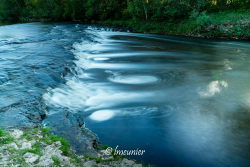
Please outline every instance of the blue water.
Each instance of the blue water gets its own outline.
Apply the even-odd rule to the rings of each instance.
[[[0,27],[0,126],[12,127],[19,126],[27,127],[42,124],[51,126],[57,130],[59,134],[66,136],[81,153],[84,142],[76,139],[79,134],[74,131],[75,125],[71,127],[66,119],[75,116],[84,120],[84,125],[97,135],[101,143],[122,149],[141,149],[147,151],[141,156],[134,156],[130,157],[148,164],[152,164],[156,166],[188,166],[192,167],[201,166],[214,167],[227,166],[240,166],[244,167],[250,165],[250,92],[249,88],[250,82],[249,72],[250,68],[250,42],[221,41],[194,39],[113,31],[105,28],[71,24],[47,24],[33,23],[31,24],[20,24]],[[67,117],[62,118],[65,113],[73,114]]]

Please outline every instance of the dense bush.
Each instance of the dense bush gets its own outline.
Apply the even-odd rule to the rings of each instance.
[[[24,2],[20,0],[21,1],[17,0],[0,0],[0,21],[6,21],[15,22],[19,20],[24,3]]]
[[[40,20],[42,19],[56,21],[71,21],[78,20],[82,21],[101,20],[142,20],[167,21],[176,22],[185,18],[197,18],[201,25],[208,20],[203,12],[205,11],[209,12],[213,11],[217,11],[247,8],[250,8],[250,0],[0,0],[0,22],[13,22],[29,20]]]
[[[201,28],[202,28],[209,25],[209,23],[210,25],[212,21],[210,17],[206,15],[206,12],[202,12],[196,19],[196,24]]]

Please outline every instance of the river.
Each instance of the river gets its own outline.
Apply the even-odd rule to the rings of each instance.
[[[246,42],[193,39],[160,35],[141,34],[115,31],[107,28],[75,24],[52,24],[31,23],[0,26],[0,127],[32,127],[41,124],[54,128],[56,132],[68,138],[78,152],[84,153],[84,138],[78,136],[77,126],[85,126],[98,136],[101,143],[122,149],[137,149],[146,150],[144,155],[130,157],[146,163],[161,167],[171,166],[186,167],[214,167],[229,166],[246,167],[250,165],[250,43]],[[71,122],[76,119],[77,124]]]

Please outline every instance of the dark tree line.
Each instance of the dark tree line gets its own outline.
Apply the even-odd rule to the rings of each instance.
[[[250,7],[250,0],[0,0],[0,22],[13,22],[35,20],[39,20],[43,19],[53,21],[77,21],[89,22],[93,20],[131,20],[129,19],[143,20],[176,21],[198,15],[204,11],[208,12],[212,12],[228,10],[242,9]]]

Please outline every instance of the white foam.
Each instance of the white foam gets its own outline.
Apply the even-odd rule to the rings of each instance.
[[[129,84],[147,84],[154,83],[158,81],[158,78],[154,76],[146,75],[120,75],[122,76],[118,76],[109,78],[110,81],[118,83]]]
[[[97,121],[105,121],[110,119],[115,115],[115,111],[111,110],[100,110],[98,111],[97,111],[93,113],[88,117],[91,119]]]
[[[102,61],[109,60],[109,58],[105,57],[97,57],[93,59],[96,61]]]
[[[83,41],[79,43],[74,43],[73,47],[72,52],[75,56],[76,60],[74,62],[76,66],[75,69],[77,72],[77,76],[73,77],[66,77],[66,84],[62,84],[56,88],[48,90],[48,92],[44,94],[43,98],[45,99],[46,103],[58,107],[63,107],[68,108],[72,111],[97,111],[90,116],[95,120],[106,120],[119,113],[113,113],[110,111],[105,111],[101,110],[105,108],[105,109],[118,106],[122,104],[127,104],[139,102],[152,102],[153,96],[154,98],[154,93],[150,91],[141,91],[137,92],[133,91],[129,92],[129,91],[118,90],[113,87],[110,83],[90,83],[83,79],[91,79],[95,78],[89,72],[88,74],[86,69],[96,68],[113,69],[132,69],[140,67],[143,68],[148,66],[143,64],[141,66],[136,63],[132,64],[124,63],[109,63],[98,61],[99,60],[108,60],[101,55],[97,55],[92,53],[93,51],[98,50],[105,45],[101,45],[102,40],[107,40],[103,37],[97,37],[101,40],[98,42],[85,42],[84,38]],[[116,82],[128,84],[145,84],[157,82],[158,78],[154,76],[148,75],[125,75],[121,76],[115,76],[114,78],[110,78],[111,82]],[[101,34],[94,34],[99,36]],[[101,115],[102,119],[99,115]]]
[[[61,87],[56,88],[49,91],[47,92],[49,93],[44,94],[43,97],[46,101],[46,102],[55,106],[62,107],[74,108],[81,109],[85,107],[85,103],[88,97],[88,95],[92,94],[89,90],[85,84],[75,80],[70,80],[65,84],[67,85],[61,85]]]

